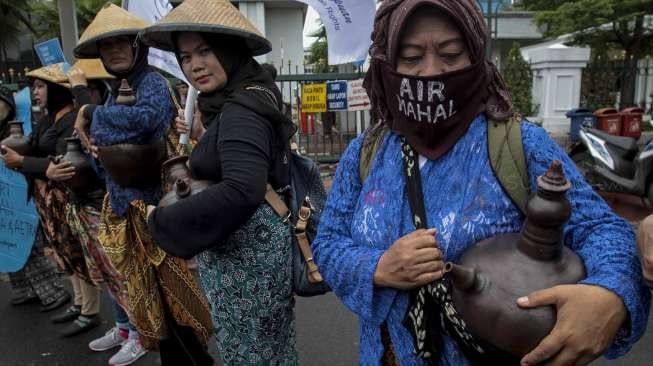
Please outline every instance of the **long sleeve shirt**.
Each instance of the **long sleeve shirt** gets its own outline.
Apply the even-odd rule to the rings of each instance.
[[[412,336],[403,323],[409,304],[409,292],[375,286],[372,279],[380,257],[399,238],[415,230],[406,193],[400,138],[390,131],[381,145],[372,163],[367,180],[362,184],[359,175],[359,165],[362,137],[355,138],[342,157],[320,223],[318,235],[313,244],[314,257],[324,277],[345,305],[360,318],[360,365],[378,365],[383,352],[380,327],[386,321],[396,354],[402,365],[424,365],[423,360],[415,358]],[[628,313],[628,323],[621,329],[605,354],[609,359],[625,354],[645,331],[651,295],[643,282],[635,245],[634,231],[630,224],[613,213],[602,199],[589,187],[564,151],[540,128],[525,122],[522,126],[523,146],[528,168],[531,192],[536,190],[536,178],[544,173],[554,159],[561,160],[567,179],[573,184],[567,195],[573,213],[564,228],[564,243],[582,258],[588,277],[579,283],[600,286],[613,292],[623,300]],[[485,115],[479,115],[466,133],[447,154],[436,160],[427,160],[420,169],[428,228],[437,228],[437,239],[445,261],[457,261],[465,250],[484,239],[501,234],[519,232],[524,220],[523,216],[503,190],[489,164]],[[470,365],[451,339],[445,337],[441,365]]]
[[[148,222],[150,230],[156,242],[170,254],[184,258],[189,258],[210,247],[224,243],[231,234],[247,222],[264,199],[272,155],[273,128],[270,122],[255,112],[236,103],[226,103],[219,119],[210,124],[209,128],[195,147],[191,156],[190,164],[194,178],[217,182],[204,190],[167,207],[157,208],[151,215]]]
[[[86,117],[90,117],[91,123],[90,134],[98,146],[107,146],[124,143],[144,144],[156,141],[164,136],[174,116],[175,112],[168,87],[165,80],[160,74],[150,71],[135,79],[131,86],[136,92],[136,104],[132,106],[116,105],[116,95],[111,95],[104,105],[90,105],[85,109]],[[96,161],[96,170],[105,179],[112,209],[117,215],[121,216],[125,214],[130,202],[134,200],[142,200],[147,204],[156,205],[161,197],[161,187],[159,183],[150,187],[140,188],[123,187],[117,184]]]

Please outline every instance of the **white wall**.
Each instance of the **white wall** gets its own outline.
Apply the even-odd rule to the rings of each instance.
[[[304,60],[303,37],[302,33],[304,22],[304,11],[300,8],[266,8],[266,37],[272,44],[272,50],[267,56],[267,62],[274,63],[278,70],[282,59],[284,64],[282,74],[288,74],[288,61],[290,60],[292,64],[291,69],[292,74],[304,72]],[[283,55],[281,49],[283,43]]]

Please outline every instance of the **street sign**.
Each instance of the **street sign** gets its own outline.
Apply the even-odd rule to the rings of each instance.
[[[334,81],[327,83],[327,107],[328,111],[343,111],[347,110],[347,81]]]
[[[363,79],[357,79],[348,81],[347,90],[347,111],[356,111],[369,110],[371,104],[368,96],[366,90],[362,87]]]
[[[302,86],[301,106],[302,112],[307,113],[318,113],[327,111],[326,100],[327,88],[325,83],[321,83],[319,84],[306,84]]]
[[[45,66],[57,63],[66,62],[65,57],[58,38],[54,38],[47,41],[40,43],[34,45],[35,50],[40,60],[42,65]]]

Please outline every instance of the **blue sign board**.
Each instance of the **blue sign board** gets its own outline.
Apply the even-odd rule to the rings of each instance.
[[[38,216],[32,201],[27,202],[27,184],[23,175],[6,167],[3,160],[0,164],[0,272],[14,272],[20,270],[25,264],[29,256],[34,241],[38,220]],[[17,119],[23,122],[23,127],[27,135],[31,129],[31,105],[28,87],[24,88],[15,95],[17,111]]]
[[[45,66],[66,61],[63,51],[58,38],[54,38],[47,41],[41,43],[35,44],[34,48],[43,66]]]
[[[332,82],[327,82],[327,111],[346,111],[348,106],[347,105],[347,81],[336,81]]]

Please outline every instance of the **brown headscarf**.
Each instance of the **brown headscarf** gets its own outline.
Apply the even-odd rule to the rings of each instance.
[[[371,100],[374,119],[388,121],[391,117],[388,111],[383,84],[383,63],[387,63],[396,67],[397,51],[406,20],[419,6],[430,5],[437,8],[447,15],[458,27],[465,39],[473,63],[483,59],[485,55],[488,36],[485,20],[481,11],[474,0],[384,0],[376,13],[372,38],[372,44],[369,51],[372,58],[371,66],[365,77],[364,85]],[[512,113],[513,107],[505,82],[493,63],[485,61],[481,69],[486,74],[487,84],[487,97],[484,101],[484,111],[489,118],[496,121],[507,121]]]

